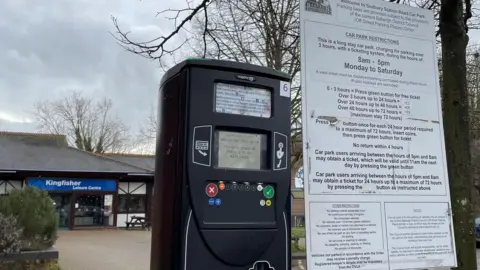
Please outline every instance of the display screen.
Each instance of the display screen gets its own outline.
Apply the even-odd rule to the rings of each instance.
[[[267,136],[263,134],[247,133],[224,131],[215,131],[215,165],[219,168],[229,168],[254,170],[267,169]]]
[[[239,115],[252,116],[266,118],[271,118],[271,91],[264,89],[251,87],[224,83],[215,83],[215,112]]]

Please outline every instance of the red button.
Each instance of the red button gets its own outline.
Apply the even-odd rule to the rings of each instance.
[[[210,183],[212,184],[208,184],[206,188],[206,192],[207,196],[211,197],[215,197],[218,193],[218,188],[216,184]]]

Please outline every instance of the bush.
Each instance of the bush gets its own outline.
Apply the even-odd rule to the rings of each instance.
[[[302,247],[299,246],[298,243],[291,243],[291,252],[294,253],[302,253],[306,251],[306,249]]]
[[[299,243],[300,239],[306,237],[305,233],[305,228],[303,227],[296,227],[291,229],[291,241],[292,239],[291,248],[292,252],[304,252],[305,250],[305,248],[300,246]]]
[[[303,238],[307,237],[306,236],[306,232],[304,227],[293,227],[291,230],[292,237]]]
[[[52,201],[47,192],[31,187],[26,187],[22,189],[12,190],[8,196],[0,197],[0,213],[6,216],[12,216],[16,217],[18,225],[23,229],[21,237],[21,250],[41,250],[51,247],[57,239],[57,234],[58,218]]]
[[[61,270],[58,260],[52,260],[44,261],[39,260],[35,261],[0,261],[0,269],[17,270]]]
[[[0,253],[5,253],[10,254],[19,252],[21,247],[21,237],[22,231],[17,224],[17,219],[13,216],[5,216],[0,213]]]

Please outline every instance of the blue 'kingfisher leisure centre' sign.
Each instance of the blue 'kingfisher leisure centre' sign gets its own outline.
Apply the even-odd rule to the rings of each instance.
[[[110,179],[75,179],[53,178],[28,178],[27,185],[40,189],[48,191],[117,191],[117,181]]]

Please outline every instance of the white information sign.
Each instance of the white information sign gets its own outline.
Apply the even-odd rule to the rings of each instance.
[[[304,158],[304,177],[308,270],[348,269],[369,270],[384,270],[447,267],[456,266],[456,262],[444,141],[433,15],[431,11],[375,0],[300,0],[301,36],[301,64]]]
[[[265,89],[256,88],[224,83],[217,83],[215,86],[215,112],[242,115],[269,118],[271,117],[271,92]]]

